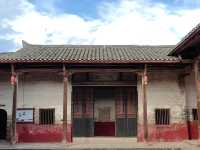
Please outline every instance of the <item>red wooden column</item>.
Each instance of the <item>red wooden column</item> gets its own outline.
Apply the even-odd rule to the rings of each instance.
[[[197,105],[198,119],[198,130],[199,140],[200,138],[200,80],[199,65],[199,59],[196,59],[194,62],[194,68],[195,82],[196,87],[197,99]]]
[[[64,137],[63,141],[66,142],[67,140],[67,143],[71,143],[72,141],[72,110],[71,112],[72,108],[71,109],[72,105],[72,99],[71,97],[72,93],[72,89],[70,76],[69,71],[66,70],[66,66],[64,64],[63,66],[63,73],[64,77],[63,82],[64,87],[63,94],[63,125]]]
[[[142,93],[143,109],[143,119],[144,135],[144,139],[147,140],[148,140],[148,127],[147,112],[147,95],[146,93],[148,81],[146,80],[148,80],[147,75],[147,65],[145,64],[144,70],[142,74]]]
[[[16,142],[16,113],[17,97],[17,75],[15,71],[14,65],[12,63],[11,68],[11,83],[13,91],[13,97],[12,102],[13,100],[12,105],[12,115],[11,130],[11,144],[15,144]]]

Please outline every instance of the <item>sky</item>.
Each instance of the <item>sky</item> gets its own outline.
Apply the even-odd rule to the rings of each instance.
[[[15,51],[22,46],[22,39],[32,44],[96,44],[105,45],[109,44],[116,45],[172,45],[176,44],[193,28],[200,22],[200,0],[0,0],[0,52],[11,51]]]

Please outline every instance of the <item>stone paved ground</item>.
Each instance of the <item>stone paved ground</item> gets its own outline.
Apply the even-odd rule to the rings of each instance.
[[[34,150],[39,149],[62,150],[66,149],[67,150],[82,150],[80,149],[87,150],[109,150],[138,150],[200,150],[200,141],[193,141],[173,142],[153,142],[137,143],[136,139],[130,138],[75,138],[73,144],[50,143],[34,143],[36,144],[31,143],[21,144],[11,145],[8,143],[4,142],[0,142],[0,149],[19,149],[17,150],[32,149]]]

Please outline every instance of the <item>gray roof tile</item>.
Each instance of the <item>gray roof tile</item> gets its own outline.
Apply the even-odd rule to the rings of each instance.
[[[170,62],[179,61],[177,57],[169,56],[168,55],[175,46],[148,46],[126,45],[109,45],[105,46],[101,45],[33,45],[25,43],[24,47],[14,53],[0,53],[0,62],[50,62],[86,62],[91,63],[96,62],[109,63],[116,62],[121,63],[126,62],[149,61],[157,62],[164,61]]]

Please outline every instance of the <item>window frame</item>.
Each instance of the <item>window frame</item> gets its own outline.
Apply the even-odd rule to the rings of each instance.
[[[42,125],[54,125],[55,123],[55,108],[39,108],[39,124]],[[41,117],[42,117],[41,115],[42,111],[43,111],[49,111],[47,110],[52,111],[53,115],[52,114],[52,118],[53,116],[52,121],[48,121],[50,120],[46,121],[41,121]],[[49,119],[48,116],[47,118]],[[45,112],[43,112],[43,113],[44,113]],[[51,116],[50,115],[50,117],[51,117]]]
[[[166,126],[170,125],[171,120],[170,109],[171,108],[156,108],[155,111],[155,125],[160,126]]]

